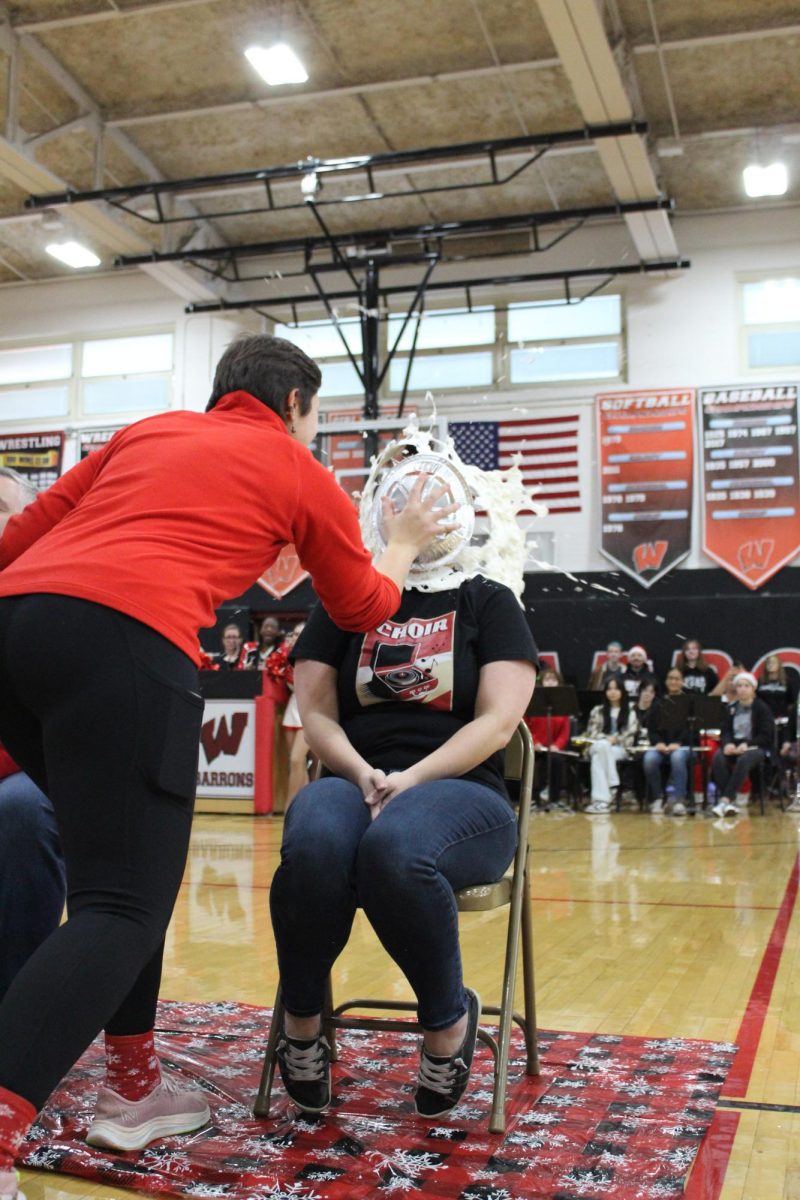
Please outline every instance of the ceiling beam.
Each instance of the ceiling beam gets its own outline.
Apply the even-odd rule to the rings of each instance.
[[[588,125],[634,120],[634,110],[628,89],[605,31],[599,6],[592,0],[537,0],[539,9],[573,90],[579,108]],[[659,197],[661,193],[648,153],[645,139],[637,133],[597,142],[597,151],[618,199],[623,202],[651,200]],[[668,258],[677,255],[677,247],[668,216],[662,211],[626,216],[630,234],[639,253],[644,260]]]

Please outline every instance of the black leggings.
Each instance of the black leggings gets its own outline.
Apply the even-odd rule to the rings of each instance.
[[[101,1030],[120,1035],[141,1033],[153,1028],[165,935],[184,870],[190,834],[203,703],[197,692],[197,674],[189,657],[152,629],[105,606],[55,594],[0,598],[0,741],[51,800],[55,810],[67,868],[68,920],[41,945],[14,980],[0,1008],[0,1084],[30,1101],[37,1109]]]

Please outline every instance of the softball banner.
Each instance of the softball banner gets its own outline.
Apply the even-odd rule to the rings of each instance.
[[[51,432],[23,433],[0,437],[0,466],[11,468],[26,478],[39,490],[43,490],[52,485],[61,475],[63,465],[64,435],[63,431]]]
[[[647,589],[688,555],[690,547],[693,476],[694,389],[671,389],[601,394],[596,397],[602,518],[601,553]]]
[[[796,384],[774,384],[762,386],[732,386],[701,390],[699,405],[702,437],[703,547],[706,554],[754,591],[800,552],[800,524],[797,390]]]

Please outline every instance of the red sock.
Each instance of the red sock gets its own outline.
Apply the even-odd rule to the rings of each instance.
[[[17,1094],[0,1086],[0,1170],[9,1170],[13,1168],[14,1160],[36,1115],[36,1109],[30,1102]]]
[[[160,1065],[155,1053],[153,1031],[138,1035],[120,1036],[105,1035],[106,1065],[106,1086],[127,1100],[138,1101],[150,1093],[161,1081]]]

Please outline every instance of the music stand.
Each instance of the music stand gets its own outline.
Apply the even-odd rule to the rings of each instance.
[[[576,716],[581,712],[575,687],[566,685],[554,687],[550,686],[537,688],[528,706],[526,716],[545,717],[547,722],[547,781],[548,793],[550,792],[552,768],[552,745],[551,720],[553,716]]]

